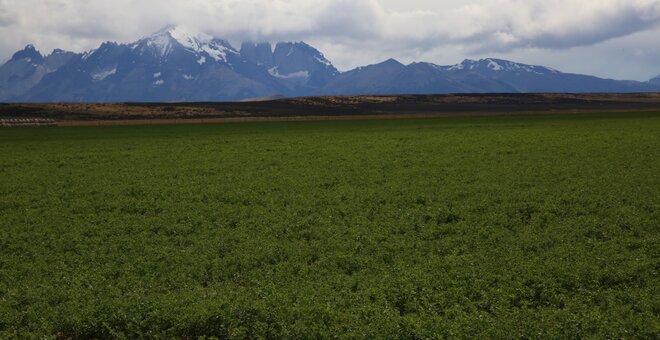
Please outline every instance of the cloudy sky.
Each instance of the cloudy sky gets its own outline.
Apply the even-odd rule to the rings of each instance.
[[[105,41],[131,42],[171,24],[183,25],[236,43],[242,40],[268,41],[303,40],[320,49],[341,70],[378,62],[391,57],[403,62],[428,61],[440,64],[455,64],[466,58],[498,57],[526,63],[547,65],[567,72],[587,73],[609,78],[645,80],[660,74],[660,0],[239,0],[0,0],[0,60],[5,61],[17,50],[31,42],[44,53],[56,48],[81,51],[93,48]]]

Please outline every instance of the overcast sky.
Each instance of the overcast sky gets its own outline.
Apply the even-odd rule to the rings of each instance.
[[[341,70],[378,62],[391,57],[406,63],[414,61],[427,61],[439,64],[455,64],[466,58],[496,57],[527,63],[549,66],[566,72],[587,73],[609,78],[645,80],[660,74],[660,0],[184,0],[0,0],[0,60],[5,61],[17,50],[32,42],[42,52],[48,53],[56,47],[79,52],[96,47],[103,41],[131,42],[171,24],[183,25],[236,43],[242,40],[268,41],[303,40],[318,48]]]

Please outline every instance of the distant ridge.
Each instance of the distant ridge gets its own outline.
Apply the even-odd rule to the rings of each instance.
[[[649,82],[653,84],[660,85],[660,76],[659,76],[657,77],[656,77],[650,80]]]
[[[472,93],[607,93],[660,92],[660,77],[644,82],[611,80],[585,75],[563,73],[554,69],[492,58],[477,60],[465,60],[459,64],[446,66],[423,62],[405,65],[393,59],[343,72],[338,71],[320,51],[303,42],[281,42],[276,44],[244,42],[237,50],[228,41],[176,26],[169,26],[136,42],[124,44],[107,41],[95,49],[84,53],[73,53],[57,49],[47,56],[42,55],[33,45],[28,45],[0,67],[0,102],[171,102],[238,101],[251,99],[329,95],[412,94]]]

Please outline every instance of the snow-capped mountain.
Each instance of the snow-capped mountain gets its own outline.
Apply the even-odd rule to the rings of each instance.
[[[175,101],[238,100],[248,97],[266,96],[282,93],[285,88],[269,75],[266,68],[247,62],[228,42],[208,36],[192,34],[177,27],[170,27],[129,44],[121,44],[106,42],[96,49],[79,56],[52,74],[48,75],[27,94],[25,100],[36,101]]]
[[[513,72],[518,74],[531,73],[539,75],[558,74],[559,71],[550,68],[539,66],[527,65],[499,59],[487,58],[488,59],[476,60],[467,59],[458,64],[449,66],[436,66],[444,71],[457,72]]]
[[[201,33],[194,34],[178,26],[170,26],[162,30],[129,45],[131,49],[142,55],[150,55],[158,57],[165,60],[183,47],[183,50],[197,57],[197,63],[201,65],[209,61],[228,63],[230,58],[239,54],[227,41],[214,38],[208,35]]]
[[[508,91],[501,86],[509,87],[509,92],[624,92],[649,91],[649,87],[639,82],[625,82],[598,78],[592,76],[564,73],[547,67],[523,64],[499,59],[488,58],[480,60],[466,60],[459,64],[448,66],[438,66],[438,68],[446,72],[450,79],[472,85],[481,85],[479,90],[473,92],[497,92]]]
[[[304,42],[281,42],[276,44],[244,42],[237,51],[228,41],[175,26],[171,26],[131,43],[106,42],[93,50],[80,54],[57,50],[45,57],[31,45],[18,52],[6,63],[0,67],[0,101],[68,101],[73,102],[164,101],[230,101],[250,98],[280,96],[374,94],[406,94],[504,92],[640,92],[660,90],[660,79],[656,78],[648,82],[619,81],[574,74],[568,74],[546,67],[529,65],[498,59],[466,60],[458,64],[445,66],[422,62],[404,65],[394,59],[340,73],[321,52]]]

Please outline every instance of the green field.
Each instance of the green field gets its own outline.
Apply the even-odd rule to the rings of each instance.
[[[17,128],[0,130],[0,338],[53,337],[95,338],[178,337],[215,336],[221,338],[446,338],[659,338],[660,327],[660,112],[569,116],[465,118],[323,122],[288,122],[130,127]]]

